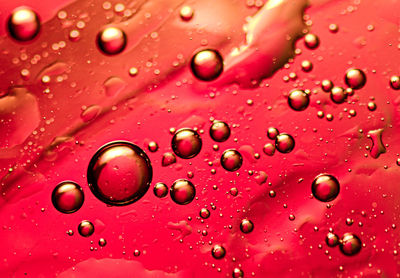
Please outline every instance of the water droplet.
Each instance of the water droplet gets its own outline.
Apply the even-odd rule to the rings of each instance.
[[[304,60],[303,62],[302,60],[301,66],[303,71],[306,72],[310,72],[313,68],[313,64],[308,60]]]
[[[320,43],[319,37],[314,34],[307,34],[304,38],[305,46],[310,49],[314,49],[318,47]]]
[[[40,30],[40,21],[38,15],[34,11],[29,8],[25,7],[19,7],[14,10],[8,19],[7,25],[9,33],[10,33],[11,37],[19,41],[27,41],[31,40],[37,36]]]
[[[400,76],[392,76],[390,79],[390,84],[391,88],[393,88],[395,90],[400,90]]]
[[[190,21],[188,20],[192,19],[194,13],[193,9],[189,6],[183,6],[180,11],[180,17],[185,21]]]
[[[330,80],[325,79],[325,81],[324,79],[321,83],[321,88],[324,89],[322,90],[326,92],[330,92],[333,87],[333,82]]]
[[[282,133],[278,135],[275,140],[275,145],[277,150],[282,153],[289,153],[293,150],[295,146],[295,142],[294,138],[290,135],[286,133]]]
[[[220,121],[214,121],[211,127],[209,132],[212,139],[217,142],[223,142],[227,140],[230,136],[231,132],[229,126],[229,125],[224,122]]]
[[[231,172],[236,171],[242,166],[243,160],[242,156],[237,150],[233,149],[227,149],[229,150],[225,150],[221,157],[221,164],[224,169]]]
[[[165,183],[159,182],[155,184],[153,190],[155,196],[159,198],[163,198],[167,196],[168,192],[168,188]]]
[[[241,269],[236,267],[236,269],[235,267],[232,273],[232,277],[235,278],[240,278],[244,277],[244,273],[242,269],[241,271]]]
[[[373,130],[368,132],[368,139],[369,137],[372,141],[372,146],[370,150],[370,153],[373,158],[377,159],[381,154],[386,153],[386,149],[382,141],[382,134],[384,130],[385,129],[376,129],[378,130]]]
[[[105,54],[109,55],[113,55],[117,54],[121,52],[125,49],[127,42],[127,38],[125,33],[120,29],[116,27],[106,27],[98,33],[97,38],[97,44],[100,50]]]
[[[339,246],[342,253],[347,256],[352,256],[357,254],[361,251],[362,243],[359,237],[351,233],[345,233],[342,238]]]
[[[338,195],[340,190],[340,186],[339,182],[334,176],[327,174],[321,174],[316,177],[312,183],[312,187],[311,188],[313,196],[320,201],[324,202],[328,202],[334,200]]]
[[[344,102],[346,100],[347,96],[346,92],[345,91],[342,87],[338,87],[336,86],[331,89],[330,97],[332,101],[338,104],[340,104]]]
[[[84,200],[84,194],[81,186],[74,182],[70,181],[63,181],[57,185],[54,189],[52,193],[52,197],[51,197],[53,205],[57,210],[63,213],[71,213],[75,212],[81,208],[83,204]]]
[[[268,143],[264,145],[263,150],[264,153],[269,156],[273,156],[273,155],[275,152],[275,145],[271,143]]]
[[[194,185],[189,181],[185,179],[179,179],[175,181],[171,187],[170,191],[171,199],[176,203],[180,205],[184,205],[188,204],[193,201],[194,197],[195,199],[196,191]]]
[[[181,158],[185,159],[189,159],[194,157],[198,155],[201,149],[202,145],[202,141],[200,135],[195,131],[191,129],[187,128],[179,129],[175,134],[172,139],[171,145],[173,150],[175,154]]]
[[[366,76],[364,72],[362,70],[358,69],[350,69],[346,72],[345,77],[345,83],[350,87],[353,89],[360,89],[365,86],[366,80]]]
[[[372,111],[375,111],[377,107],[375,103],[373,102],[368,102],[368,106],[367,104],[368,110]]]
[[[130,204],[140,199],[147,191],[150,186],[152,178],[152,168],[150,160],[142,149],[132,143],[124,141],[114,141],[102,146],[95,154],[92,158],[89,164],[87,174],[87,178],[89,186],[93,194],[100,200],[107,204],[112,205],[121,206]]]
[[[305,110],[308,106],[310,102],[309,95],[302,90],[294,90],[290,92],[288,99],[288,103],[291,108],[296,111],[301,111]]]
[[[200,211],[200,217],[204,219],[205,219],[209,218],[210,214],[210,211],[208,209],[204,208],[203,207]]]
[[[267,131],[267,137],[272,140],[275,140],[278,134],[279,134],[279,130],[277,128],[273,127],[269,127]]]
[[[140,250],[136,249],[135,249],[133,253],[134,256],[136,257],[140,256],[140,252],[141,254]]]
[[[226,254],[226,250],[225,249],[222,245],[217,244],[215,245],[214,245],[211,251],[212,256],[216,259],[220,259],[224,258]]]
[[[170,165],[176,163],[176,158],[175,154],[174,154],[170,152],[167,152],[163,154],[162,161],[162,166],[165,167]]]
[[[248,233],[252,232],[254,228],[254,225],[252,221],[248,219],[243,219],[240,224],[240,229],[242,232],[247,234]]]
[[[210,81],[214,80],[220,76],[223,71],[223,59],[221,55],[218,51],[210,49],[206,49],[198,52],[192,58],[190,63],[192,72],[195,77],[203,81]]]
[[[333,23],[329,25],[329,28],[330,32],[335,33],[337,33],[339,29],[338,25]]]
[[[334,247],[338,245],[339,243],[339,238],[336,234],[329,232],[326,236],[325,240],[326,244],[330,247]]]
[[[87,220],[83,220],[78,226],[78,231],[80,235],[84,237],[88,237],[92,235],[94,232],[94,226],[91,222]]]
[[[98,244],[100,245],[98,246],[104,247],[107,243],[105,239],[104,238],[100,238]]]
[[[157,143],[158,142],[152,141],[151,140],[148,144],[148,150],[151,152],[155,152],[157,151],[159,147]]]

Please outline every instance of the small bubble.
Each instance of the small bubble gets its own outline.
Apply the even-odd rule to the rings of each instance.
[[[70,41],[75,42],[79,40],[80,38],[80,32],[77,30],[71,30],[69,34],[69,37]]]
[[[94,226],[91,222],[87,220],[83,220],[78,226],[78,231],[80,235],[84,237],[88,237],[92,235],[94,232]]]
[[[238,194],[238,189],[235,187],[234,187],[230,189],[229,193],[233,196],[237,196]]]
[[[232,277],[235,278],[240,278],[244,277],[244,273],[242,269],[241,271],[241,269],[236,267],[236,269],[235,267],[232,273]]]
[[[332,90],[333,86],[333,82],[330,80],[325,79],[325,81],[324,79],[321,83],[321,88],[324,90],[322,91],[329,92]]]
[[[331,232],[329,232],[326,236],[325,240],[326,244],[330,247],[334,247],[338,245],[339,243],[339,237],[335,234]]]
[[[188,21],[193,18],[194,10],[189,6],[183,6],[180,11],[180,16],[184,21]]]
[[[306,47],[310,49],[314,49],[318,47],[320,43],[319,37],[314,34],[307,34],[304,39],[305,45]]]
[[[310,72],[313,68],[313,64],[308,60],[304,60],[303,62],[302,60],[301,66],[303,71],[306,72]]]
[[[229,150],[225,150],[221,157],[221,164],[224,169],[231,172],[236,171],[242,166],[243,160],[242,156],[237,150],[233,149],[227,149]]]
[[[348,256],[352,256],[357,254],[361,251],[362,245],[361,241],[359,237],[351,233],[345,233],[342,238],[340,242],[340,250],[344,255]]]
[[[331,100],[336,103],[339,104],[340,104],[346,101],[347,95],[345,91],[342,87],[338,87],[336,86],[332,88],[330,95]]]
[[[181,158],[185,159],[189,159],[194,157],[198,155],[201,150],[202,146],[202,141],[200,135],[195,131],[188,128],[184,128],[177,131],[176,132],[172,139],[171,146],[175,154]]]
[[[136,76],[138,73],[138,69],[135,67],[131,67],[129,70],[129,75],[132,77]]]
[[[157,143],[158,142],[152,141],[151,140],[148,144],[148,150],[151,152],[155,152],[157,151],[159,147]]]
[[[308,106],[310,102],[309,95],[302,90],[294,90],[290,92],[288,99],[288,103],[291,108],[296,111],[301,111],[305,110]]]
[[[337,33],[339,29],[338,25],[333,23],[329,25],[329,28],[330,32],[335,33]]]
[[[127,42],[127,38],[125,33],[120,29],[116,27],[106,27],[98,33],[97,38],[97,44],[100,50],[105,54],[109,55],[113,55],[117,54],[121,52],[125,49]]]
[[[105,239],[104,238],[100,238],[98,244],[100,245],[98,246],[104,247],[107,243]]]
[[[75,212],[81,208],[83,204],[84,200],[84,194],[81,186],[74,182],[70,181],[63,181],[56,186],[53,191],[51,199],[54,207],[59,211],[67,214]]]
[[[184,205],[188,204],[194,200],[196,193],[195,187],[194,187],[193,183],[185,179],[177,179],[173,184],[170,189],[170,195],[172,200],[176,203],[180,205]]]
[[[327,174],[321,174],[316,177],[312,183],[312,185],[311,190],[314,197],[320,201],[324,202],[328,202],[334,200],[338,195],[340,190],[340,186],[339,182],[334,176]]]
[[[275,145],[277,150],[282,153],[289,153],[293,150],[295,146],[295,142],[294,138],[290,135],[286,133],[282,133],[278,135],[275,140]]]
[[[192,72],[195,77],[203,81],[210,81],[214,80],[220,76],[223,71],[223,59],[221,55],[218,51],[210,49],[206,49],[198,52],[192,58],[190,63]]]
[[[279,130],[277,128],[273,127],[269,127],[267,131],[267,137],[272,140],[275,140],[279,133]]]
[[[368,105],[367,103],[368,110],[373,111],[375,111],[377,107],[375,103],[376,102],[368,102]]]
[[[153,188],[154,195],[159,198],[163,198],[167,196],[168,192],[168,188],[164,183],[160,182],[159,182],[155,184]]]
[[[175,154],[174,154],[171,152],[167,152],[163,154],[162,161],[162,166],[165,167],[166,167],[175,163],[176,163],[176,158]]]
[[[209,218],[210,214],[210,211],[206,208],[202,208],[200,211],[200,217],[204,219],[205,219]]]
[[[214,141],[219,142],[223,142],[227,140],[230,136],[231,132],[229,126],[229,125],[224,122],[220,121],[214,121],[209,131],[210,136]]]
[[[396,90],[400,90],[400,76],[392,76],[390,79],[390,85],[392,89]]]
[[[134,256],[136,257],[140,256],[141,252],[139,251],[141,250],[135,249],[133,253]]]
[[[275,145],[271,143],[268,143],[264,145],[263,150],[264,153],[269,156],[273,156],[275,152]]]
[[[289,220],[292,221],[296,220],[295,219],[295,215],[291,214],[289,216]]]
[[[366,76],[364,72],[362,70],[358,69],[350,69],[346,72],[345,77],[345,83],[350,87],[353,89],[360,89],[365,86],[366,80]]]
[[[14,10],[11,14],[8,20],[7,24],[8,30],[12,38],[16,40],[24,42],[31,40],[37,36],[40,30],[40,20],[38,16],[34,11],[29,8],[25,7],[19,7]]]
[[[246,218],[247,219],[243,219],[240,224],[240,229],[242,232],[247,234],[248,233],[252,232],[254,228],[254,225],[252,221]]]
[[[214,245],[211,251],[212,256],[216,259],[220,259],[224,258],[226,254],[226,250],[225,249],[222,245],[217,244],[215,245]]]
[[[276,196],[276,192],[274,190],[270,190],[269,192],[269,196],[272,198],[274,198]]]

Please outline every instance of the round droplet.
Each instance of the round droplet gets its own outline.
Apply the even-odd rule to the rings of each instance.
[[[400,90],[400,76],[392,76],[390,79],[390,85],[392,89],[396,90]]]
[[[194,13],[193,9],[189,6],[183,6],[180,11],[180,17],[185,21],[190,21],[188,20],[192,19]]]
[[[152,141],[151,140],[148,144],[148,150],[151,152],[155,152],[157,151],[159,147],[157,143],[158,142]]]
[[[329,202],[335,199],[338,195],[340,190],[340,186],[339,182],[334,176],[327,174],[321,174],[316,177],[312,183],[312,187],[311,188],[313,196],[320,201],[325,202]]]
[[[244,273],[242,269],[241,271],[241,269],[236,267],[236,269],[235,267],[232,273],[232,277],[235,278],[240,278],[244,277]]]
[[[363,88],[366,82],[366,76],[364,72],[362,70],[358,69],[350,69],[346,72],[345,77],[345,83],[350,87],[353,89],[358,89]]]
[[[375,111],[377,107],[375,103],[376,102],[368,102],[368,106],[367,104],[368,108],[368,110],[373,111]]]
[[[100,50],[105,54],[110,55],[114,55],[120,53],[125,49],[127,42],[127,38],[125,33],[120,29],[116,27],[106,27],[98,33],[97,38],[97,44]]]
[[[275,140],[275,145],[277,150],[282,153],[287,153],[291,152],[294,148],[295,146],[295,142],[294,138],[290,135],[285,133],[282,133],[278,135]]]
[[[201,150],[202,146],[202,141],[200,135],[195,131],[191,129],[187,128],[179,129],[175,134],[172,139],[171,146],[175,154],[181,158],[185,159],[189,159],[194,157],[198,155]]]
[[[100,245],[98,246],[104,247],[107,243],[105,239],[104,238],[100,238],[98,244]]]
[[[92,192],[98,199],[107,204],[111,205],[122,206],[130,204],[142,198],[149,188],[152,178],[152,166],[150,160],[142,149],[132,143],[124,141],[115,141],[107,144],[101,147],[92,158],[89,164],[87,174],[87,178],[89,186]]]
[[[195,199],[196,191],[194,185],[189,181],[185,179],[179,179],[175,181],[171,187],[170,192],[171,199],[176,203],[180,205],[184,205],[188,204],[193,201],[194,197]]]
[[[304,39],[305,44],[307,48],[312,49],[314,49],[318,47],[320,43],[318,36],[317,36],[313,34],[307,34]]]
[[[223,59],[221,55],[218,51],[210,49],[206,49],[200,51],[195,54],[191,60],[191,69],[195,77],[201,80],[206,81],[210,81],[214,80],[220,76],[223,71]]]
[[[204,208],[203,207],[200,211],[200,217],[204,219],[205,219],[209,218],[210,214],[210,211],[208,209]]]
[[[333,23],[329,25],[329,28],[330,32],[335,33],[337,33],[339,29],[338,25]]]
[[[136,249],[135,249],[133,253],[134,256],[136,257],[140,256],[140,252],[141,254],[140,250]]]
[[[352,256],[357,254],[361,251],[362,243],[359,237],[351,233],[345,233],[340,241],[340,245],[339,246],[340,250],[344,255],[348,256]]]
[[[83,220],[78,226],[78,231],[80,235],[84,237],[88,237],[92,235],[94,232],[94,226],[91,222],[87,220]]]
[[[338,245],[339,243],[339,238],[336,234],[329,232],[326,236],[325,240],[326,244],[330,247],[334,247]]]
[[[176,158],[175,154],[174,154],[171,152],[167,152],[163,154],[162,161],[162,166],[165,167],[170,165],[176,163]]]
[[[264,145],[263,150],[264,153],[269,156],[273,156],[273,155],[275,152],[275,145],[271,143],[268,143]]]
[[[325,79],[325,81],[324,79],[321,83],[321,88],[324,89],[322,90],[326,92],[330,92],[333,87],[333,82],[330,80]]]
[[[231,172],[236,171],[242,166],[243,160],[242,156],[237,150],[233,149],[227,149],[229,150],[225,150],[221,157],[221,164],[224,169]]]
[[[272,140],[275,140],[278,134],[279,134],[279,130],[277,128],[273,127],[269,127],[267,131],[267,137]]]
[[[230,136],[231,132],[229,126],[229,125],[224,122],[220,121],[214,121],[211,127],[209,132],[212,139],[217,142],[223,142],[227,140]]]
[[[310,102],[309,95],[302,90],[294,90],[290,92],[288,99],[288,103],[291,108],[296,111],[301,111],[305,110],[308,106]]]
[[[254,225],[252,221],[248,219],[243,219],[240,224],[240,229],[242,232],[247,234],[248,233],[252,232],[254,228]]]
[[[84,194],[81,186],[74,182],[70,181],[63,181],[57,185],[54,189],[52,193],[52,197],[51,197],[53,205],[57,210],[63,213],[71,213],[75,212],[81,208],[83,204],[84,200]]]
[[[31,40],[37,36],[40,30],[40,21],[38,15],[34,11],[29,8],[25,7],[19,7],[13,11],[8,19],[7,26],[10,34],[13,39],[20,41],[27,41]]]
[[[164,183],[160,182],[159,182],[155,184],[153,190],[155,196],[159,198],[163,198],[167,196],[168,192],[168,188]]]
[[[211,251],[212,256],[216,259],[220,259],[224,258],[226,254],[226,250],[225,249],[222,245],[217,244],[215,245],[214,245]]]
[[[303,62],[302,60],[301,66],[303,71],[306,72],[310,72],[313,68],[313,64],[308,60],[304,60]]]
[[[338,104],[345,102],[347,95],[345,91],[342,87],[336,87],[336,86],[332,88],[330,95],[330,97],[332,101]]]

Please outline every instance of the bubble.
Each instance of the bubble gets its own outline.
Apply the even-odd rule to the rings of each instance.
[[[353,89],[360,89],[365,86],[366,80],[366,76],[364,72],[362,70],[358,69],[350,69],[346,72],[345,77],[345,83],[350,87]]]
[[[225,249],[222,245],[217,244],[215,245],[214,245],[211,251],[212,256],[216,259],[220,259],[224,258],[226,254],[226,250]]]
[[[390,79],[390,85],[392,89],[396,90],[400,90],[400,76],[392,76]]]
[[[205,219],[209,218],[210,214],[210,211],[206,208],[202,208],[200,211],[200,217],[204,219]]]
[[[192,72],[195,77],[203,81],[210,81],[214,80],[220,76],[223,71],[223,59],[221,55],[217,50],[210,49],[206,49],[198,52],[192,58],[190,63]]]
[[[241,271],[241,269],[236,267],[236,269],[235,267],[232,273],[232,277],[235,278],[240,278],[244,277],[244,273],[242,269]]]
[[[149,159],[143,150],[136,145],[126,141],[114,141],[102,146],[95,154],[92,158],[89,164],[87,174],[87,178],[89,186],[93,194],[101,201],[109,205],[122,206],[130,204],[142,198],[149,188],[152,180],[152,166]]]
[[[168,188],[165,183],[159,182],[155,184],[153,188],[154,195],[159,198],[163,198],[167,196],[168,192]]]
[[[330,247],[334,247],[338,245],[339,243],[339,238],[336,234],[329,232],[326,236],[325,240],[326,244]]]
[[[339,182],[334,176],[327,174],[321,174],[317,176],[316,176],[313,182],[312,181],[312,186],[311,188],[313,196],[320,201],[324,202],[328,202],[334,200],[338,195],[340,190],[340,186]]]
[[[345,233],[340,241],[340,245],[339,246],[340,250],[344,255],[348,256],[352,256],[357,254],[361,251],[362,243],[359,237],[351,233]]]
[[[140,252],[141,254],[140,250],[136,249],[135,249],[133,253],[134,256],[136,257],[140,256]]]
[[[158,142],[152,141],[151,140],[148,144],[148,150],[151,152],[155,152],[157,151],[159,147],[157,143]]]
[[[272,140],[275,140],[278,134],[279,134],[279,130],[277,128],[273,127],[269,127],[267,131],[267,137]]]
[[[252,221],[246,218],[247,219],[243,219],[240,224],[240,229],[242,232],[247,234],[248,233],[252,232],[254,228],[254,225]]]
[[[333,82],[330,80],[325,79],[325,81],[324,79],[321,83],[321,88],[324,89],[322,90],[326,92],[330,92],[333,87]]]
[[[194,185],[189,181],[185,179],[177,179],[173,184],[170,189],[170,195],[172,200],[176,203],[180,205],[184,205],[188,204],[193,201],[194,197],[195,199],[196,191]]]
[[[303,71],[306,72],[310,72],[313,68],[313,64],[308,60],[304,60],[303,62],[302,60],[301,66]]]
[[[78,226],[78,231],[80,235],[84,237],[88,237],[92,235],[94,232],[94,226],[91,222],[87,220],[83,220]]]
[[[214,121],[212,125],[209,130],[210,136],[214,141],[219,142],[223,142],[227,140],[230,136],[231,132],[229,126],[229,125],[224,122],[220,121]]]
[[[176,163],[176,157],[173,153],[169,152],[167,152],[163,154],[162,161],[162,166],[165,167],[170,165]]]
[[[335,33],[337,33],[339,29],[338,25],[333,23],[329,25],[329,28],[330,32]]]
[[[125,33],[120,29],[116,27],[106,27],[98,33],[97,38],[97,44],[100,50],[105,54],[110,55],[114,55],[120,53],[125,49],[127,42],[127,38]]]
[[[63,181],[56,186],[53,191],[51,199],[54,207],[59,211],[67,214],[75,212],[81,208],[83,204],[84,200],[84,194],[81,186],[74,182],[70,181]]]
[[[345,102],[347,95],[345,91],[342,87],[336,87],[336,86],[332,88],[330,95],[330,97],[332,101],[338,104]]]
[[[291,108],[296,111],[301,111],[305,110],[308,106],[310,102],[309,95],[302,90],[294,90],[290,92],[288,99],[288,103]]]
[[[98,244],[100,245],[98,246],[104,247],[107,243],[105,239],[104,238],[100,238]]]
[[[34,11],[29,8],[25,7],[19,7],[14,10],[11,14],[9,18],[7,23],[8,31],[12,37],[16,40],[25,42],[31,40],[37,36],[40,30],[40,20],[38,16]]]
[[[229,149],[224,151],[221,157],[221,164],[224,169],[231,172],[236,171],[242,166],[243,160],[242,156],[237,150],[233,149]]]
[[[202,141],[200,135],[195,131],[188,128],[184,128],[177,131],[176,132],[172,139],[171,145],[173,150],[175,154],[181,158],[185,159],[189,159],[194,157],[198,155],[201,150],[202,146]]]
[[[295,147],[295,143],[294,138],[290,135],[286,133],[282,133],[278,135],[275,140],[275,146],[278,151],[282,153],[287,153],[291,152],[294,148]]]
[[[275,145],[270,143],[268,143],[264,145],[263,150],[264,153],[269,156],[273,156],[273,155],[275,152]]]
[[[192,19],[194,13],[193,9],[189,6],[183,6],[180,11],[180,17],[185,21],[190,21],[188,20]]]
[[[305,46],[310,49],[314,49],[318,47],[320,43],[319,37],[314,34],[307,34],[304,38]]]

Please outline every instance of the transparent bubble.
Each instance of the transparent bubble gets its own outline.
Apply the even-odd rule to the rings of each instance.
[[[198,52],[192,58],[190,63],[192,72],[195,77],[203,81],[210,81],[214,80],[220,76],[223,71],[223,59],[221,55],[217,50],[210,49],[206,49]]]
[[[308,106],[310,102],[309,95],[302,90],[294,90],[290,92],[288,99],[288,103],[291,108],[296,111],[301,111],[305,110]]]
[[[231,172],[236,171],[242,166],[243,160],[242,156],[237,150],[233,149],[227,149],[229,150],[225,150],[221,157],[221,164],[224,169]]]
[[[204,219],[205,219],[209,218],[210,214],[210,211],[206,208],[202,208],[200,211],[200,217]]]
[[[241,269],[236,267],[236,269],[235,267],[232,273],[232,277],[235,278],[240,278],[244,277],[244,273],[242,269],[241,271]]]
[[[330,80],[326,79],[321,82],[321,88],[324,90],[322,91],[329,92],[330,92],[333,87],[333,82]]]
[[[8,31],[12,38],[19,41],[27,41],[31,40],[37,36],[40,30],[40,21],[38,15],[34,11],[29,8],[25,7],[19,7],[13,11],[8,19],[7,23]]]
[[[181,16],[182,20],[187,21],[191,20],[193,16],[194,12],[194,10],[189,6],[183,6],[180,11],[180,18]]]
[[[396,90],[400,90],[400,76],[392,76],[390,79],[390,85],[392,89]]]
[[[231,132],[229,126],[229,125],[224,122],[220,121],[214,121],[211,127],[209,132],[212,139],[217,142],[223,142],[227,140],[230,136]]]
[[[313,63],[312,65],[311,61],[307,60],[303,60],[305,61],[302,61],[301,66],[303,71],[306,72],[310,72],[313,68]]]
[[[254,225],[252,221],[246,218],[247,219],[243,219],[240,224],[240,229],[242,232],[247,234],[248,233],[252,232],[254,228]]]
[[[354,234],[350,233],[345,233],[340,241],[340,245],[339,246],[340,250],[344,255],[349,256],[353,256],[357,254],[361,251],[362,245],[362,243],[359,237]]]
[[[269,156],[273,156],[273,155],[275,152],[275,145],[271,143],[268,143],[264,145],[263,150],[264,153]]]
[[[155,152],[157,151],[159,147],[157,143],[158,142],[152,141],[148,143],[148,150],[151,152]]]
[[[314,34],[307,34],[304,38],[305,46],[310,49],[314,49],[318,47],[320,43],[319,37]]]
[[[97,44],[100,50],[105,54],[110,55],[114,55],[120,53],[125,49],[127,42],[127,38],[125,33],[120,29],[116,27],[106,27],[98,33],[97,38]]]
[[[84,237],[88,237],[92,235],[94,232],[94,226],[91,222],[87,220],[83,220],[78,226],[78,231],[80,235]]]
[[[51,197],[53,205],[57,210],[63,213],[71,213],[75,212],[81,208],[83,204],[84,200],[84,194],[81,186],[76,183],[72,181],[63,181],[57,185],[54,189],[52,193],[52,197]]]
[[[273,127],[269,127],[267,131],[267,137],[272,140],[275,140],[278,134],[279,134],[279,130],[277,128]]]
[[[222,245],[217,244],[215,245],[214,245],[211,251],[212,256],[216,259],[220,259],[224,258],[226,254],[226,250],[225,249]]]
[[[350,69],[346,72],[345,77],[345,83],[350,87],[353,89],[360,89],[365,86],[366,80],[366,76],[364,72],[362,70],[358,69]]]
[[[104,238],[100,238],[98,244],[100,245],[98,246],[104,247],[107,243],[105,239]]]
[[[331,100],[336,103],[339,104],[344,103],[347,97],[346,91],[341,87],[338,87],[336,86],[332,88],[330,95]]]
[[[202,141],[200,135],[195,131],[188,128],[184,128],[177,131],[176,132],[172,139],[171,146],[175,154],[181,158],[185,159],[189,159],[194,157],[198,155],[201,150],[202,146]]]
[[[152,180],[152,167],[149,159],[143,150],[136,145],[126,141],[114,141],[102,146],[95,154],[92,158],[89,164],[87,174],[87,178],[89,186],[93,194],[101,201],[109,205],[122,206],[130,204],[142,198],[149,188]]]
[[[329,232],[326,236],[325,240],[326,244],[330,247],[334,247],[338,245],[339,243],[339,238],[336,234]]]
[[[287,153],[291,152],[294,148],[295,146],[295,142],[294,138],[290,135],[286,133],[282,133],[278,135],[275,140],[275,146],[278,151],[282,153]]]
[[[185,205],[191,203],[195,197],[196,193],[196,191],[194,185],[189,181],[185,179],[177,179],[173,184],[170,189],[170,195],[172,200],[176,203],[180,205]]]
[[[324,202],[328,202],[334,200],[338,195],[340,190],[340,186],[339,182],[334,176],[327,174],[321,174],[316,177],[312,183],[312,187],[311,188],[313,196],[320,201]]]
[[[153,188],[154,195],[159,198],[163,198],[167,196],[168,192],[168,188],[167,185],[161,182],[159,182],[155,184]]]

